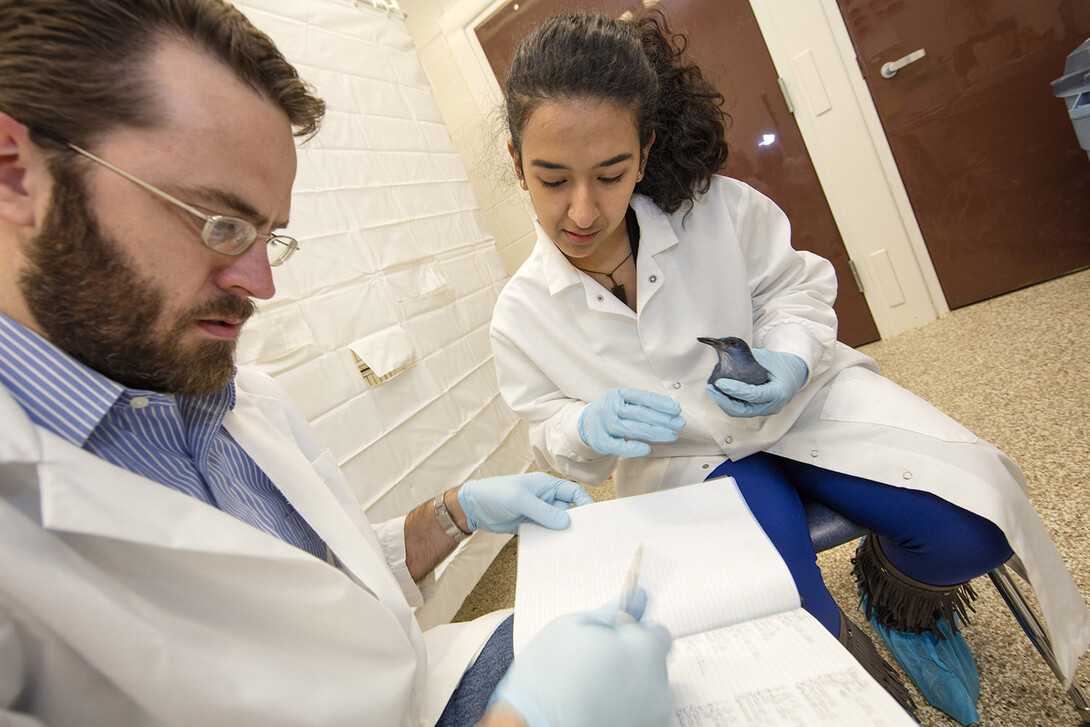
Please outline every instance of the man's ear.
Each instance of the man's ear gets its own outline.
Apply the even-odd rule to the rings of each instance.
[[[46,156],[38,146],[31,141],[28,128],[0,111],[0,220],[15,226],[32,227],[36,224],[38,202],[36,198],[43,190],[48,191],[48,172],[46,168]]]
[[[523,171],[520,155],[514,148],[513,141],[509,139],[507,143],[507,149],[513,161],[516,174],[520,182],[520,185],[523,190],[528,190],[528,188]]]

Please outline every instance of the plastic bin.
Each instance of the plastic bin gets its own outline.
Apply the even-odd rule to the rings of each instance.
[[[1090,38],[1068,55],[1065,64],[1065,74],[1050,84],[1054,95],[1064,100],[1080,146],[1090,155]]]

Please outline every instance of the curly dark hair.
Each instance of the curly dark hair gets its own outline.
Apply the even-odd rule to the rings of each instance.
[[[516,154],[521,154],[522,133],[531,114],[544,100],[592,98],[608,100],[634,112],[641,148],[655,135],[643,177],[634,190],[651,198],[659,208],[671,214],[709,189],[712,176],[725,164],[729,150],[723,137],[729,117],[723,109],[724,98],[704,77],[699,67],[685,58],[686,36],[671,31],[663,11],[653,8],[629,20],[617,20],[601,14],[569,13],[548,18],[525,38],[517,47],[505,85],[507,125]]]
[[[268,36],[256,29],[242,13],[224,0],[0,0],[0,109],[31,129],[37,144],[55,144],[57,138],[87,146],[94,137],[119,126],[146,127],[155,125],[159,106],[147,82],[145,62],[164,39],[176,39],[193,45],[231,70],[239,80],[283,110],[289,118],[296,136],[309,137],[316,132],[326,109],[323,101],[315,96]]]

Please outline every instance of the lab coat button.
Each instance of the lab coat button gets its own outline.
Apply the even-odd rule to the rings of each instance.
[[[676,389],[680,389],[682,385],[680,382],[674,382],[673,384],[673,388]]]
[[[710,468],[710,464],[706,463],[702,465],[703,470],[704,469],[708,469]]]
[[[820,456],[819,450],[815,449],[810,452],[811,457],[816,458]]]
[[[656,275],[652,275],[650,276],[649,277],[649,282],[654,283],[657,281],[657,277]]]
[[[597,299],[600,302],[604,300],[603,296],[598,294]]]
[[[906,470],[903,474],[903,478],[906,480],[911,480],[913,476],[911,472]]]
[[[733,437],[731,436],[727,436],[724,440],[726,444],[731,444],[733,441]]]
[[[146,407],[149,405],[149,401],[147,397],[141,396],[136,396],[131,401],[131,407],[138,410]]]

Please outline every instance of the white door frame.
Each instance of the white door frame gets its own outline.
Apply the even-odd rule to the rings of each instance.
[[[791,97],[795,117],[849,255],[859,274],[868,304],[882,339],[891,337],[950,312],[862,73],[836,0],[749,0],[778,73]],[[439,18],[440,29],[484,118],[503,101],[501,91],[473,29],[509,0],[457,0]]]

